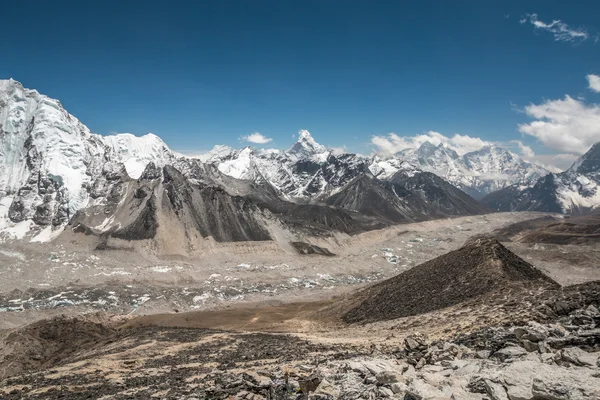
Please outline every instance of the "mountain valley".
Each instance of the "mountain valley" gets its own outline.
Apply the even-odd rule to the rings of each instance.
[[[561,400],[600,399],[600,254],[598,204],[600,145],[595,145],[568,170],[556,174],[522,159],[504,147],[491,145],[459,154],[450,147],[427,142],[389,156],[340,153],[316,142],[308,131],[300,131],[296,142],[287,150],[218,147],[198,157],[185,157],[171,150],[157,135],[96,135],[63,108],[59,102],[10,80],[0,82],[0,397],[10,399],[308,399]]]

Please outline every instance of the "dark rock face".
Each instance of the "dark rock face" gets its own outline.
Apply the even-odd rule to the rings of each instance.
[[[256,216],[261,211],[249,200],[243,197],[231,196],[222,189],[217,187],[201,185],[193,185],[177,170],[169,165],[163,169],[163,179],[164,194],[163,205],[168,204],[174,213],[185,223],[190,223],[204,237],[212,236],[218,242],[233,241],[253,241],[270,240],[270,235]]]
[[[480,214],[490,211],[468,195],[431,173],[418,173],[411,176],[399,171],[390,181],[380,181],[367,175],[362,175],[356,178],[339,192],[331,196],[326,200],[327,204],[340,208],[355,211],[365,215],[375,217],[388,224],[412,222],[447,216]]]
[[[356,294],[360,300],[357,306],[346,313],[343,317],[344,322],[369,322],[392,319],[425,313],[458,304],[493,292],[507,290],[520,284],[532,284],[542,287],[559,287],[554,281],[507,249],[495,239],[479,238],[455,251],[451,252],[413,268],[408,271],[370,287]]]
[[[420,212],[411,201],[411,193],[400,187],[399,192],[395,192],[393,186],[364,175],[357,178],[349,184],[342,190],[327,199],[326,203],[332,206],[358,212],[362,214],[378,218],[389,223],[407,222],[426,219],[426,215]]]
[[[156,199],[153,194],[146,202],[142,211],[140,212],[132,223],[111,233],[112,237],[128,240],[137,240],[150,239],[155,237],[158,226],[158,223],[156,217]]]
[[[516,184],[492,193],[482,199],[481,203],[501,212],[524,211],[556,212],[561,214],[562,210],[559,204],[556,193],[557,187],[554,174],[550,174],[538,180],[534,186],[521,191]]]
[[[458,215],[472,215],[486,213],[492,211],[465,193],[433,173],[425,172],[417,173],[411,176],[399,171],[390,181],[396,186],[408,191],[416,197],[420,199],[428,216],[436,217]]]
[[[594,174],[600,172],[600,142],[593,145],[590,149],[585,155],[577,168],[577,172],[584,174]]]
[[[139,179],[140,181],[144,181],[153,180],[161,178],[161,168],[159,168],[152,162],[150,162],[146,167],[143,172]]]
[[[600,142],[594,145],[566,171],[556,174],[549,174],[539,179],[533,187],[522,190],[516,184],[490,194],[480,201],[488,206],[499,211],[532,211],[566,213],[572,215],[585,214],[598,205],[593,203],[593,199],[600,187]]]
[[[22,221],[27,218],[26,214],[26,209],[24,203],[21,199],[15,198],[11,204],[9,208],[8,216],[11,221],[17,223]]]
[[[330,251],[326,248],[303,242],[291,242],[291,245],[296,249],[299,254],[306,255],[317,254],[315,255],[335,256],[335,254]]]

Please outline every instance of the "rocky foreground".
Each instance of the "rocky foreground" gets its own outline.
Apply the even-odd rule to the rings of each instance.
[[[427,262],[397,276],[329,300],[250,307],[239,307],[183,313],[152,314],[139,316],[88,314],[77,317],[56,317],[0,333],[0,397],[10,399],[243,399],[258,400],[309,399],[313,400],[397,398],[407,400],[475,399],[480,400],[559,400],[600,399],[600,280],[563,287],[532,265],[521,259],[493,238],[476,237],[461,248]]]
[[[593,305],[570,311],[557,302],[558,311],[564,314],[552,322],[542,323],[531,321],[523,325],[508,327],[490,327],[442,340],[429,341],[425,335],[414,333],[403,338],[399,345],[382,342],[375,344],[334,343],[290,335],[263,333],[241,333],[189,328],[142,327],[119,330],[82,319],[66,320],[62,318],[40,322],[9,336],[5,342],[12,343],[13,357],[4,358],[4,366],[21,363],[22,371],[1,381],[0,392],[6,399],[143,399],[152,398],[175,399],[375,399],[379,398],[418,399],[468,399],[515,400],[600,399],[600,311]],[[390,331],[390,339],[397,334]]]

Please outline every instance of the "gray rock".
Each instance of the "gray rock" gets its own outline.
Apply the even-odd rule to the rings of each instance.
[[[319,375],[315,374],[313,374],[308,377],[304,379],[300,379],[298,383],[302,393],[309,394],[307,393],[313,392],[317,389],[322,381],[322,379]]]
[[[533,342],[529,340],[523,339],[522,342],[522,344],[526,351],[530,352],[539,351],[539,347],[538,344]]]
[[[393,371],[381,371],[376,375],[376,379],[378,383],[383,384],[390,384],[395,383],[399,381],[398,374]]]
[[[529,400],[533,399],[540,400],[572,400],[600,398],[600,378],[595,377],[593,369],[577,367],[566,368],[557,365],[544,364],[537,361],[516,361],[510,364],[506,364],[494,381],[502,382],[506,389],[509,400]],[[569,387],[570,398],[557,396],[563,391],[562,387]],[[536,382],[535,387],[534,395],[534,381]]]
[[[423,400],[424,398],[420,395],[416,393],[411,391],[407,391],[404,396],[403,399],[404,400]]]
[[[554,364],[555,356],[553,353],[542,353],[540,356],[541,361],[546,364]]]
[[[589,353],[577,347],[570,347],[564,349],[560,351],[560,359],[566,362],[574,364],[580,366],[595,366],[597,362],[598,358],[598,354]]]
[[[517,338],[517,339],[521,339],[522,337],[523,336],[529,332],[524,328],[522,327],[516,327],[513,332]]]
[[[404,340],[405,346],[407,349],[412,350],[418,350],[420,346],[420,345],[417,341],[410,337],[409,337]]]
[[[600,398],[600,387],[596,386],[586,385],[580,382],[561,379],[541,379],[533,378],[532,393],[535,399],[546,400],[573,400],[596,399]]]
[[[313,394],[320,395],[330,396],[336,399],[339,395],[339,389],[334,386],[328,381],[325,379],[323,379]]]
[[[538,347],[538,351],[543,354],[544,353],[551,353],[551,350],[547,343],[548,342],[542,341],[537,343]]]
[[[367,385],[372,385],[377,383],[377,379],[373,376],[368,376],[370,377],[366,377],[363,382]]]
[[[481,350],[476,352],[476,357],[482,359],[486,359],[490,357],[491,351],[487,350]]]
[[[590,316],[596,316],[600,315],[600,310],[593,305],[591,303],[586,309],[585,313]]]
[[[408,388],[406,384],[400,382],[396,382],[391,385],[391,389],[394,394],[401,394],[405,392]]]
[[[380,396],[385,398],[389,398],[394,396],[394,394],[392,390],[386,387],[380,387],[378,390]]]
[[[521,337],[522,340],[527,340],[533,342],[539,342],[547,339],[547,335],[541,332],[540,332],[531,331]]]
[[[491,400],[509,400],[506,390],[501,384],[492,381],[486,378],[484,381],[486,393],[490,396]]]
[[[508,346],[496,352],[494,355],[502,361],[505,361],[509,359],[517,358],[523,356],[527,354],[527,352],[524,348],[517,346]]]

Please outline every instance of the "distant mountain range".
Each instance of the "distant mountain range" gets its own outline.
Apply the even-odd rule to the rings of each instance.
[[[531,186],[512,185],[487,196],[481,201],[490,207],[500,211],[541,211],[574,214],[582,214],[590,211],[600,205],[600,143],[596,143],[568,169],[561,173],[550,173],[540,178]]]
[[[301,131],[297,142],[288,151],[272,150],[259,150],[248,147],[238,150],[225,146],[217,146],[208,153],[201,156],[202,161],[215,165],[223,173],[239,179],[266,179],[285,196],[290,199],[307,199],[320,198],[334,192],[359,174],[368,171],[375,177],[382,180],[390,179],[397,171],[420,171],[431,172],[441,177],[472,196],[479,199],[492,192],[514,184],[529,186],[548,173],[544,168],[527,162],[505,148],[490,145],[478,150],[460,156],[453,150],[442,144],[438,146],[426,142],[416,148],[405,150],[391,157],[372,156],[368,157],[351,154],[337,155],[316,142],[307,131]]]
[[[509,191],[538,184],[547,171],[525,162],[508,150],[492,146],[460,156],[448,148],[427,143],[392,157],[367,156],[337,153],[317,143],[307,131],[301,131],[297,142],[288,150],[235,149],[218,145],[210,152],[196,158],[186,158],[172,151],[158,136],[151,134],[139,137],[128,134],[105,136],[95,134],[63,108],[60,102],[23,87],[14,80],[0,81],[0,239],[28,238],[35,241],[47,241],[63,233],[92,235],[100,248],[135,241],[154,241],[163,253],[185,253],[205,247],[214,242],[277,240],[280,245],[318,235],[349,234],[399,223],[451,216],[484,213],[492,210],[469,195],[480,197],[497,189]],[[589,176],[594,167],[584,159],[577,168],[577,175]],[[580,181],[584,192],[588,181]],[[495,202],[485,201],[489,206],[496,207]]]

